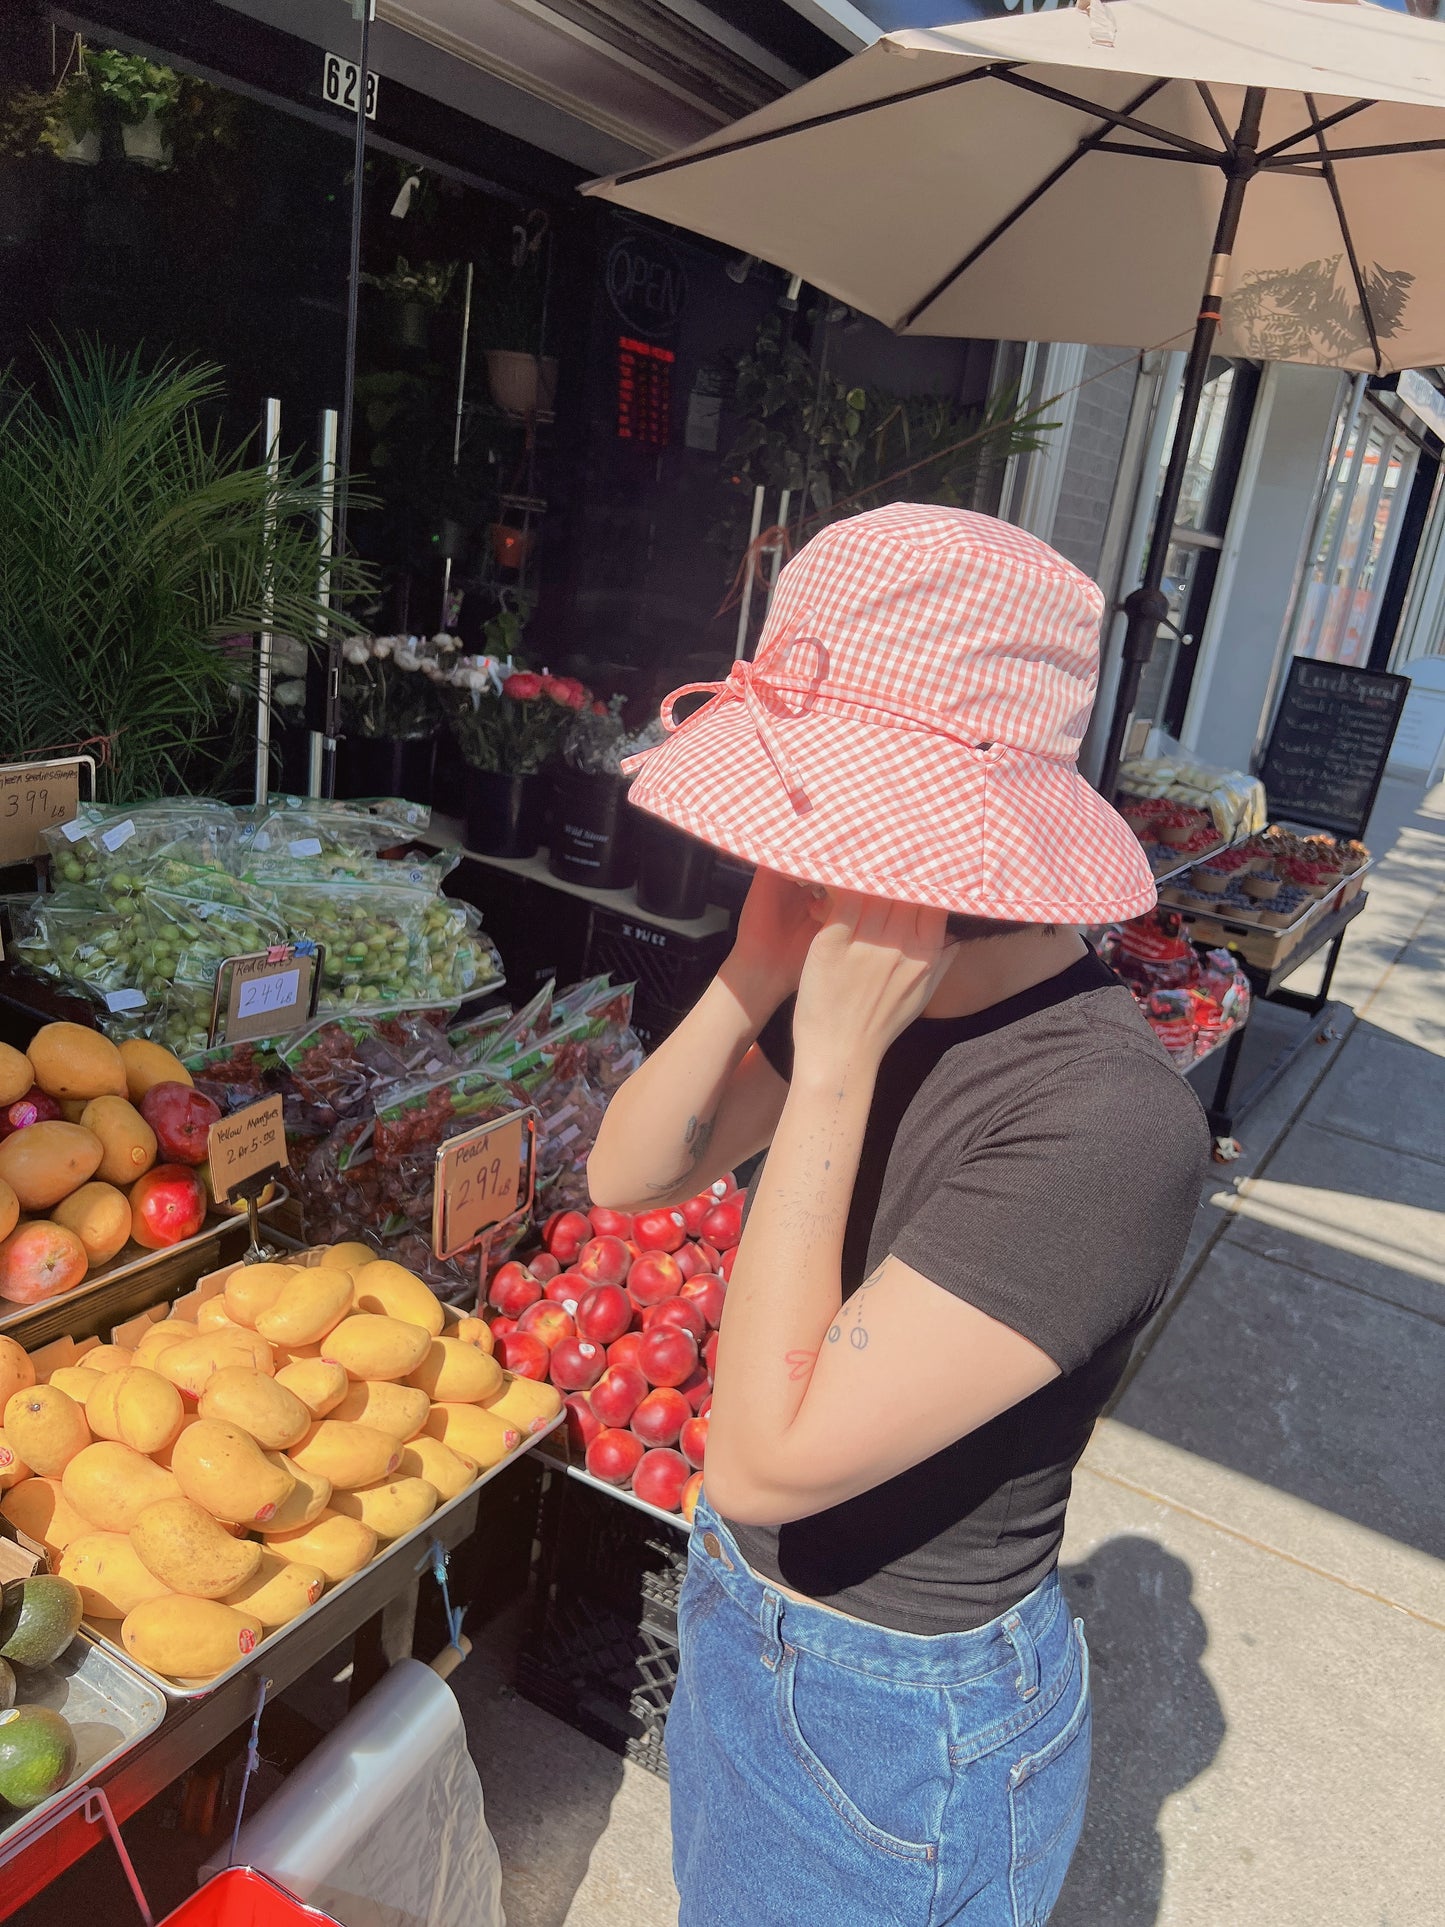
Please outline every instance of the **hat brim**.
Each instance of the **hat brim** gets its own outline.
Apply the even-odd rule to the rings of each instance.
[[[927,731],[814,712],[771,718],[781,746],[806,795],[807,808],[796,806],[743,703],[724,700],[696,713],[659,747],[639,759],[629,798],[639,808],[737,858],[813,883],[995,920],[1093,925],[1141,916],[1156,903],[1156,885],[1142,847],[1124,820],[1081,778],[1073,764],[995,746],[980,750]]]

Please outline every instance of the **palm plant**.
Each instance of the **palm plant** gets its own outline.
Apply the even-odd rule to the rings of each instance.
[[[207,419],[222,393],[220,371],[212,364],[122,355],[89,341],[45,356],[46,392],[10,390],[0,404],[0,761],[101,740],[101,793],[126,802],[217,780],[229,756],[247,755],[258,684],[254,631],[263,626],[311,642],[360,633],[360,626],[318,597],[317,478],[288,463],[273,475],[247,445],[229,447]],[[352,559],[332,563],[332,589],[342,598],[369,587],[369,573]]]

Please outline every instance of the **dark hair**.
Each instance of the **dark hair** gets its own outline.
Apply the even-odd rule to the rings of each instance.
[[[1048,936],[1055,935],[1057,926],[1050,924],[1037,924],[980,917],[959,913],[951,913],[947,918],[946,935],[953,941],[979,941],[1002,937],[1029,931],[1035,931]]]

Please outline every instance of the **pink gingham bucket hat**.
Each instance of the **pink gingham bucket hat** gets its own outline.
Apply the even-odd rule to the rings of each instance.
[[[1033,535],[991,517],[942,507],[898,504],[837,522],[815,536],[781,573],[754,661],[736,663],[725,681],[679,688],[663,704],[665,743],[633,761],[632,803],[724,851],[802,880],[986,918],[1089,925],[1139,916],[1156,902],[1153,877],[1141,846],[1123,820],[1077,773],[1076,759],[1097,685],[1103,595],[1083,573]],[[679,724],[672,705],[696,691],[712,699]]]

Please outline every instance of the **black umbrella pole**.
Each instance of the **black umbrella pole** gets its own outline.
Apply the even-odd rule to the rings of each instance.
[[[1113,798],[1126,738],[1142,678],[1169,607],[1162,585],[1198,414],[1221,322],[1223,291],[1234,248],[1246,189],[1257,168],[1256,154],[1265,93],[1263,89],[1248,89],[1227,172],[1208,276],[1185,369],[1178,418],[1153,523],[1143,581],[1123,602],[1126,624],[1119,679],[1097,789],[1108,800]]]

